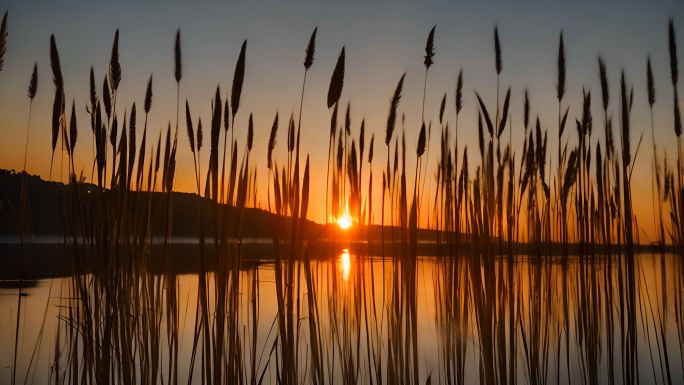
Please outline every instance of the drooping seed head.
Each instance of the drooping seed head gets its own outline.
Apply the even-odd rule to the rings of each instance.
[[[295,126],[294,121],[292,113],[291,115],[288,126],[288,152],[292,152],[294,151],[295,143]]]
[[[73,150],[74,150],[78,135],[76,115],[75,106],[75,99],[72,103],[72,107],[70,123],[70,142],[71,154],[73,154]]]
[[[426,143],[426,127],[424,122],[423,122],[420,130],[418,139],[417,148],[416,152],[418,157],[420,157],[425,153]]]
[[[32,101],[35,97],[37,92],[37,63],[35,63],[28,89],[28,96]]]
[[[195,153],[195,137],[192,120],[188,101],[186,100],[186,125],[188,138],[191,149],[192,152]],[[198,128],[199,130],[199,125]]]
[[[560,102],[562,100],[565,92],[566,70],[566,54],[564,44],[563,36],[563,32],[561,30],[558,57],[558,80],[556,88],[557,88],[557,97]]]
[[[359,142],[360,158],[361,162],[363,161],[363,157],[365,144],[365,118],[363,118],[361,123],[359,137]]]
[[[180,28],[178,28],[175,39],[174,50],[174,74],[176,82],[179,83],[182,77],[182,62],[181,43]]]
[[[247,144],[248,150],[251,151],[253,144],[254,131],[253,124],[253,118],[252,113],[250,113],[248,125],[248,129]]]
[[[231,105],[233,119],[236,114],[239,108],[242,89],[244,80],[245,72],[245,55],[247,40],[242,43],[241,49],[235,69],[232,87],[231,100]]]
[[[397,116],[397,110],[401,97],[405,75],[405,72],[400,79],[395,90],[395,92],[390,102],[390,108],[387,121],[385,142],[388,147],[392,138],[395,127]]]
[[[152,91],[152,75],[150,75],[150,76],[147,87],[145,97],[144,109],[146,114],[148,114],[151,109],[152,99],[153,94]]]
[[[331,78],[327,98],[327,104],[328,108],[330,108],[339,101],[342,91],[344,82],[345,62],[345,47],[343,47],[339,56]]]
[[[678,80],[678,63],[676,42],[675,37],[675,33],[673,24],[673,20],[674,19],[670,18],[668,28],[668,36],[671,72],[671,76],[672,84],[676,87]]]
[[[109,89],[109,84],[107,76],[105,76],[103,84],[103,101],[105,109],[108,119],[111,118],[112,108],[111,99],[111,95]]]
[[[351,131],[350,107],[350,102],[348,102],[348,104],[345,115],[345,131],[347,135],[351,135]]]
[[[277,112],[274,120],[269,138],[267,153],[267,165],[268,169],[272,169],[272,152],[275,147],[276,143],[276,138],[278,127],[278,112]]]
[[[201,118],[198,119],[197,134],[197,139],[196,144],[197,152],[199,153],[203,145],[203,129],[202,125]]]
[[[459,114],[462,109],[462,98],[463,76],[463,70],[461,69],[458,76],[455,101],[456,105],[456,113]]]
[[[446,92],[444,95],[440,106],[439,119],[440,124],[444,123],[443,122],[443,117],[445,109],[446,103]]]
[[[656,99],[654,83],[654,79],[652,70],[651,65],[650,55],[649,54],[647,61],[647,84],[648,98],[649,106],[652,108],[654,104]]]
[[[117,29],[115,33],[114,44],[113,42],[112,50],[109,67],[109,75],[112,89],[115,93],[117,90],[121,80],[121,67],[119,61],[119,52],[118,48],[119,36],[119,30]]]
[[[304,64],[305,70],[306,72],[312,66],[314,59],[315,47],[315,43],[317,31],[317,27],[316,27],[313,32],[310,38],[310,40],[307,46]]]
[[[500,44],[498,31],[498,27],[499,26],[495,25],[494,33],[495,45],[495,63],[497,75],[501,73],[502,69],[501,47]]]
[[[374,151],[374,134],[372,134],[369,147],[368,159],[368,163],[372,163],[373,159]]]
[[[6,11],[3,18],[2,22],[0,25],[0,72],[4,66],[4,56],[6,52],[6,45],[8,33],[8,25],[7,23],[8,11]]]
[[[609,88],[607,79],[607,75],[606,66],[605,62],[601,56],[599,56],[598,59],[599,64],[600,78],[602,94],[602,102],[604,111],[607,110],[609,103]]]
[[[434,57],[434,34],[436,26],[435,27],[434,25],[429,34],[427,41],[425,50],[426,52],[424,63],[426,69],[429,69],[433,62],[432,58]]]

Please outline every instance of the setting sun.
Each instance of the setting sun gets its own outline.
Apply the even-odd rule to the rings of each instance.
[[[343,229],[347,229],[348,228],[352,225],[352,221],[350,216],[348,215],[350,214],[344,213],[337,221],[338,225]]]

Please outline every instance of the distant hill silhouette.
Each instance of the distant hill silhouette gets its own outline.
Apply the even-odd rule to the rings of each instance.
[[[33,236],[60,234],[60,210],[73,192],[70,186],[57,182],[49,182],[42,180],[39,176],[29,175],[27,179],[27,189],[32,231]],[[2,205],[0,212],[0,235],[17,235],[21,192],[21,173],[7,170],[0,170],[0,198]],[[173,237],[197,237],[199,233],[199,216],[197,212],[198,202],[196,194],[173,192]],[[273,214],[261,209],[246,208],[243,217],[243,238],[271,238],[270,220]],[[156,215],[153,231],[153,235],[163,235],[166,194],[155,192],[152,197],[153,211],[158,206],[160,215]],[[213,237],[213,226],[216,209],[216,204],[208,199],[201,197],[205,235]],[[304,237],[313,237],[323,229],[323,225],[307,220]],[[99,188],[91,184],[83,184],[81,188],[85,191],[95,191]],[[235,214],[235,207],[227,206],[228,216],[232,218]],[[133,196],[138,193],[132,192]]]
[[[27,175],[27,187],[31,227],[33,236],[47,236],[61,234],[61,209],[72,193],[70,186],[57,182],[44,181],[39,176]],[[14,171],[0,169],[0,200],[2,204],[0,211],[0,236],[18,235],[21,186],[21,174]],[[173,192],[173,237],[199,237],[199,217],[197,211],[197,194]],[[271,239],[271,219],[273,215],[267,211],[255,208],[246,208],[244,214],[242,223],[243,229],[243,238],[264,238]],[[348,233],[342,230],[335,224],[330,224],[327,232],[323,232],[324,225],[307,220],[304,229],[303,239],[307,240],[328,238],[340,241],[347,239],[349,234],[354,234],[355,229],[350,229]],[[206,237],[213,237],[213,222],[218,205],[206,198],[201,198],[202,206],[202,217],[205,222],[204,230]],[[159,236],[163,235],[164,227],[164,204],[167,195],[156,191],[152,197],[153,207],[159,207],[159,214],[155,218],[153,234]],[[435,232],[421,229],[418,238],[425,241],[435,240]],[[374,242],[382,240],[381,226],[377,224],[372,227],[372,238]],[[384,229],[385,242],[392,241],[392,229],[386,225]],[[97,191],[98,187],[87,182],[80,186],[85,191]],[[228,215],[231,219],[235,213],[235,207],[227,206]],[[367,240],[367,229],[362,227],[363,239]],[[138,193],[132,192],[133,197]]]

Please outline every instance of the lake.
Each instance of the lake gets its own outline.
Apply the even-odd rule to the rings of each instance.
[[[496,277],[479,284],[467,257],[451,258],[420,255],[415,264],[415,290],[401,290],[408,282],[401,262],[378,256],[364,258],[336,245],[331,257],[311,257],[311,271],[315,294],[325,383],[389,383],[393,375],[417,375],[420,383],[475,383],[491,374],[499,382],[580,383],[594,379],[607,384],[612,370],[614,382],[623,382],[624,368],[633,356],[640,383],[668,383],[668,365],[671,383],[682,383],[682,297],[682,263],[677,255],[638,254],[636,266],[636,308],[625,304],[625,295],[620,289],[619,257],[574,257],[566,264],[526,257],[498,257],[495,262]],[[55,358],[57,354],[64,382],[75,381],[71,368],[76,360],[78,376],[84,376],[83,338],[78,325],[73,322],[76,302],[70,296],[73,279],[58,272],[50,275],[49,260],[49,246],[34,253],[33,266],[41,273],[28,282],[23,299],[19,333],[17,382],[40,383],[55,382]],[[244,383],[252,383],[252,370],[263,384],[276,384],[277,361],[287,362],[273,346],[278,343],[278,303],[276,294],[275,263],[266,253],[262,258],[251,258],[240,268],[239,290],[234,315]],[[178,273],[175,278],[178,334],[177,380],[181,383],[202,383],[202,337],[198,337],[192,382],[188,380],[195,342],[199,277],[191,268]],[[152,344],[134,340],[133,368],[111,367],[110,378],[117,383],[117,371],[136,370],[135,377],[150,375],[168,380],[169,346],[167,307],[142,303],[152,312],[137,315],[158,325],[132,334],[155,340]],[[304,264],[300,261],[293,266],[296,285],[294,291],[297,344],[295,348],[298,377],[312,384],[309,292],[304,281]],[[0,291],[0,383],[10,383],[17,304],[17,288],[6,281]],[[151,272],[146,281],[162,291],[156,298],[163,302],[168,289],[164,275]],[[208,304],[219,304],[215,271],[207,272]],[[195,245],[187,245],[173,253],[193,254]],[[208,308],[211,322],[216,322],[217,307]],[[487,375],[487,359],[498,365]],[[628,328],[629,315],[634,316],[636,328]],[[221,347],[228,367],[230,361],[226,346]],[[478,293],[496,293],[484,301]],[[138,356],[144,352],[155,359],[148,361]],[[636,345],[632,346],[629,337],[634,332]],[[117,355],[122,347],[114,346],[111,350]],[[151,369],[140,362],[155,362]],[[483,349],[484,343],[493,343],[490,349]]]

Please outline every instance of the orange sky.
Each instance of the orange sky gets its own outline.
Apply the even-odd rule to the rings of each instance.
[[[150,5],[104,5],[57,7],[49,2],[39,9],[19,3],[10,6],[8,45],[4,68],[0,73],[0,168],[22,169],[29,104],[26,91],[33,64],[38,62],[39,86],[33,108],[27,171],[47,179],[50,165],[50,120],[54,89],[49,68],[49,35],[55,33],[65,80],[68,107],[75,99],[79,125],[76,164],[89,177],[92,160],[92,138],[86,106],[90,65],[94,67],[100,97],[115,28],[120,28],[120,59],[123,71],[116,112],[121,118],[135,100],[138,105],[138,141],[141,137],[144,120],[141,107],[149,74],[154,74],[154,98],[148,126],[149,144],[169,122],[175,127],[176,84],[173,78],[173,41],[175,30],[181,26],[184,72],[180,92],[181,103],[188,99],[195,123],[200,116],[206,128],[210,119],[210,102],[218,83],[223,98],[229,94],[234,66],[243,40],[248,38],[246,74],[240,109],[236,117],[235,135],[241,154],[244,147],[248,114],[254,113],[255,134],[252,164],[258,168],[260,200],[265,207],[266,165],[266,143],[275,112],[279,111],[281,124],[274,157],[279,164],[286,162],[286,124],[291,114],[298,115],[305,46],[314,27],[318,27],[316,58],[308,75],[302,122],[302,152],[311,156],[311,200],[308,217],[318,222],[325,220],[324,194],[329,116],[325,102],[330,76],[341,47],[345,44],[347,56],[345,84],[340,104],[352,104],[352,134],[357,138],[361,119],[365,117],[367,137],[376,134],[373,192],[378,223],[382,172],[386,155],[384,133],[390,97],[401,74],[407,72],[400,112],[406,116],[409,185],[414,177],[414,152],[420,121],[424,74],[423,60],[425,40],[431,27],[436,24],[434,65],[429,71],[425,107],[426,121],[432,120],[434,127],[428,166],[433,174],[439,143],[438,111],[442,96],[447,93],[446,119],[453,131],[455,79],[461,67],[464,71],[464,108],[459,123],[459,144],[470,146],[470,176],[478,165],[475,89],[493,111],[495,106],[495,80],[492,27],[498,22],[501,37],[504,69],[501,75],[501,100],[508,86],[512,87],[511,110],[514,147],[519,160],[523,141],[522,108],[524,88],[529,88],[533,117],[540,116],[543,129],[549,129],[549,159],[556,159],[557,105],[555,92],[558,33],[564,29],[568,59],[568,81],[564,106],[570,106],[569,122],[580,116],[582,87],[593,90],[594,133],[591,146],[604,142],[596,58],[599,52],[607,59],[611,93],[611,114],[618,116],[619,71],[624,68],[636,95],[632,115],[632,151],[644,133],[633,176],[634,209],[645,232],[652,238],[650,163],[652,156],[649,116],[645,93],[645,58],[651,53],[658,97],[654,112],[657,145],[668,152],[671,167],[676,151],[672,122],[672,93],[667,46],[667,19],[683,12],[682,5],[675,2],[659,8],[635,5],[624,6],[622,17],[606,20],[604,7],[551,5],[487,11],[488,7],[478,5],[456,12],[451,5],[398,5],[390,9],[382,5],[356,4],[356,8],[332,4],[208,5],[192,6],[175,4],[162,11]],[[180,131],[176,191],[195,191],[192,157],[182,122]],[[572,123],[563,138],[573,145],[578,140]],[[202,152],[202,169],[207,169],[209,150]],[[680,23],[676,20],[678,42],[684,43]],[[399,120],[395,135],[403,129]]]

